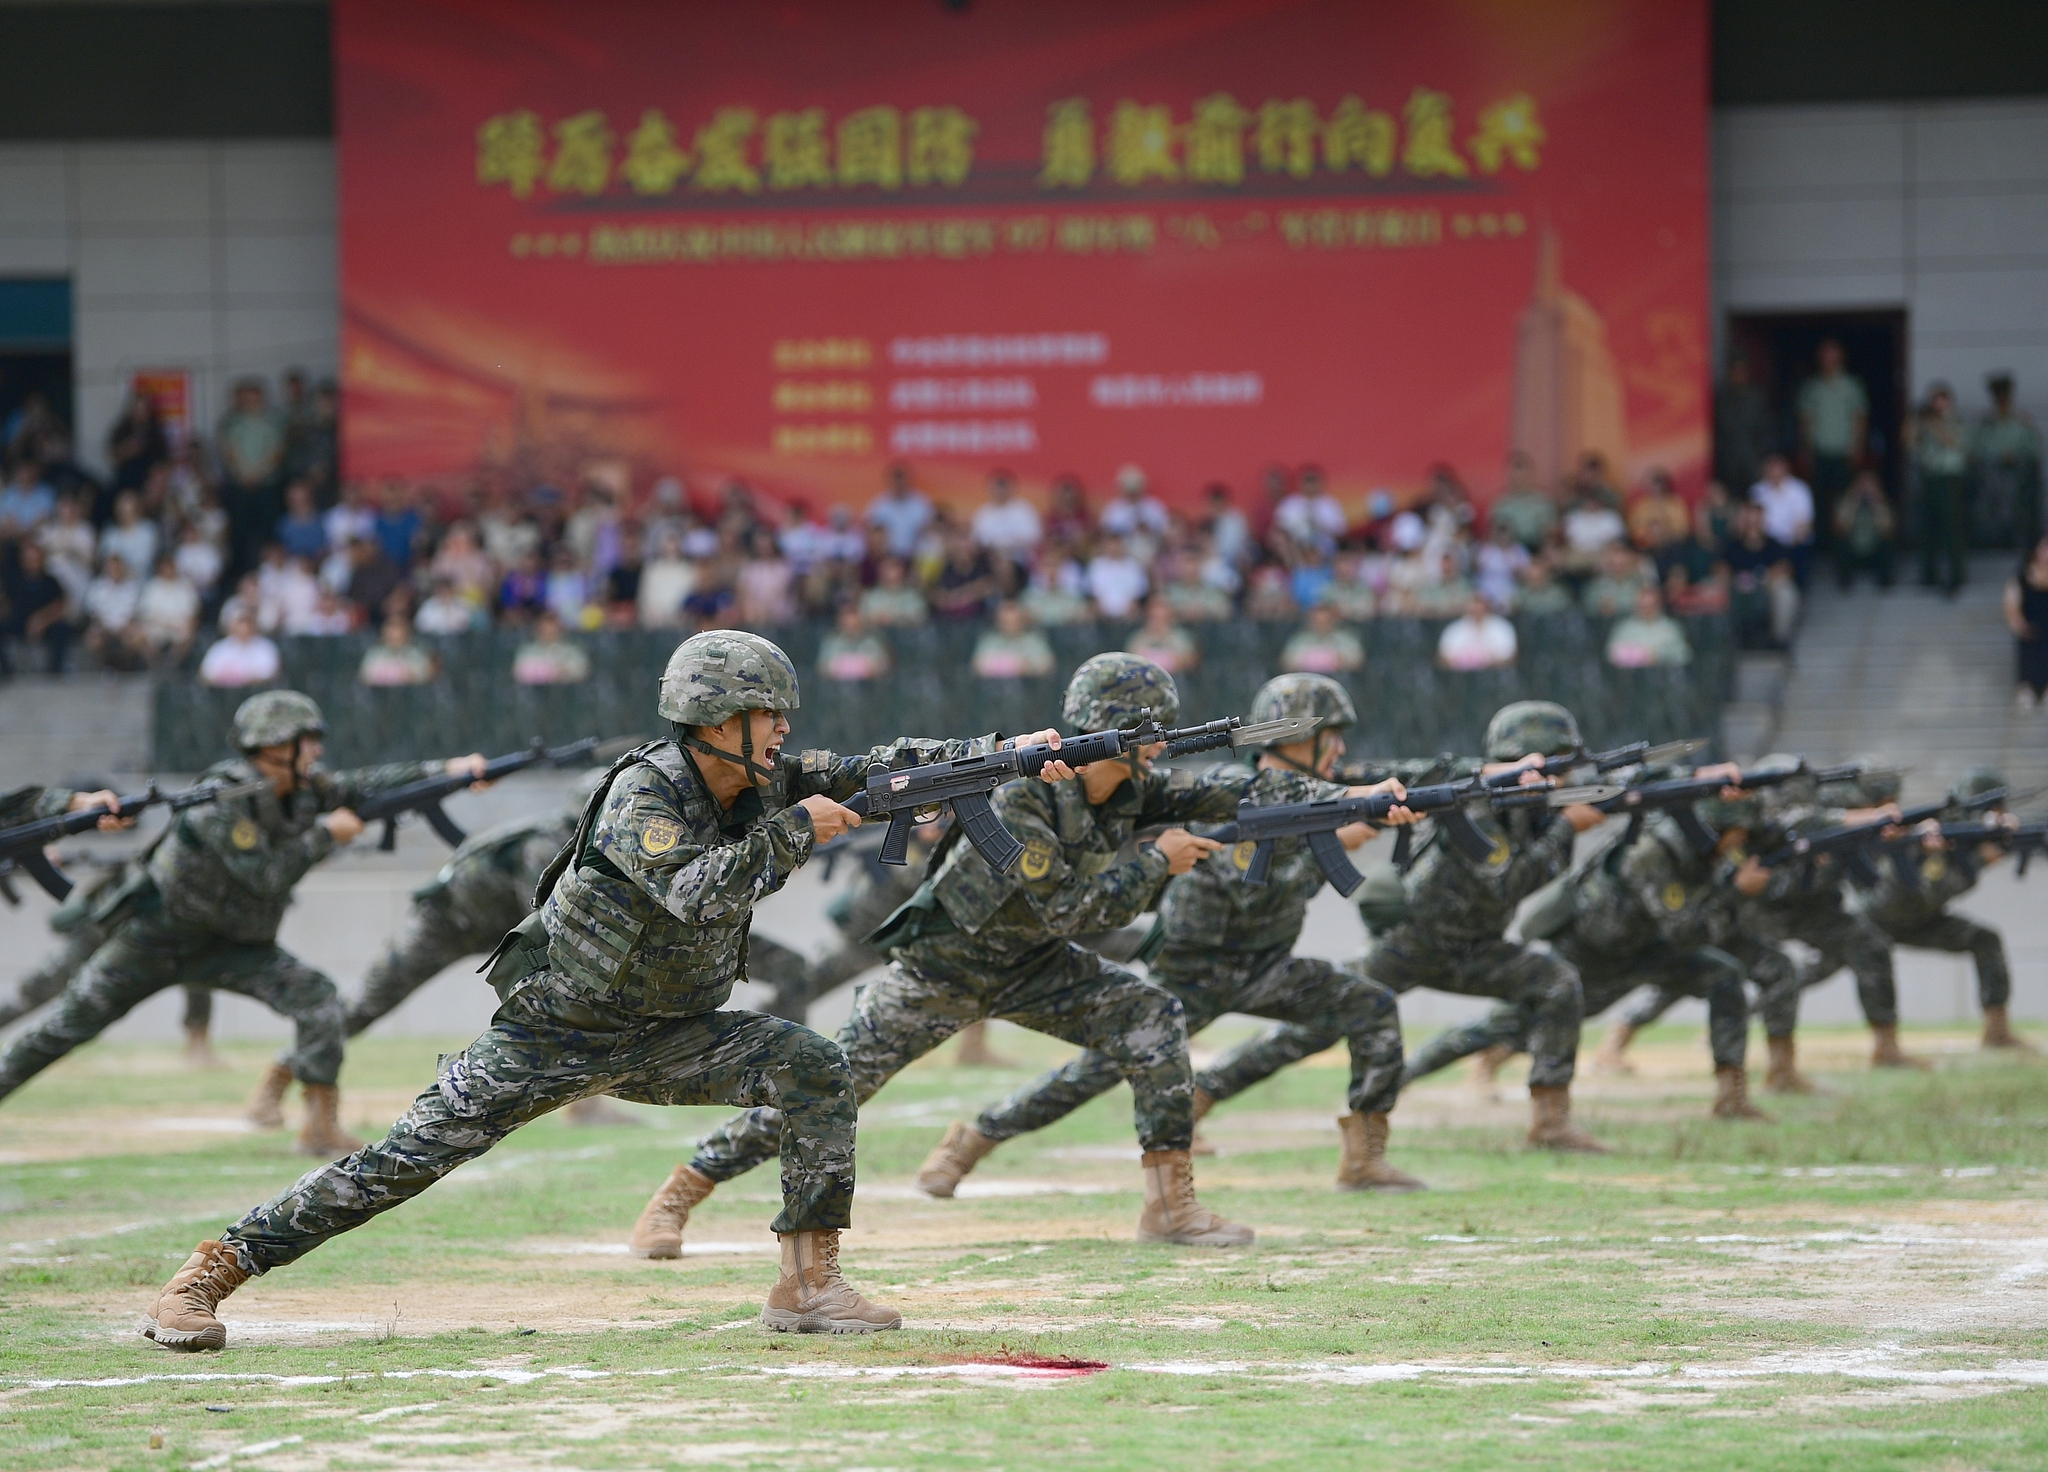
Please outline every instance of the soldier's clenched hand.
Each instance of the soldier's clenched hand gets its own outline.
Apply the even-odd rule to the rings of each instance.
[[[487,764],[487,758],[480,753],[472,753],[465,756],[448,759],[444,768],[448,776],[468,775],[477,780],[483,777]],[[478,780],[473,782],[472,790],[480,790],[489,786],[487,782]]]
[[[107,831],[133,827],[135,822],[134,818],[124,818],[119,815],[120,799],[111,789],[91,792],[78,792],[72,796],[67,807],[67,812],[77,812],[97,807],[108,809],[108,815],[99,819],[97,825],[100,830]]]
[[[861,817],[835,800],[822,795],[813,795],[801,799],[796,805],[809,814],[813,825],[816,841],[821,844],[832,841],[851,829],[861,825]]]
[[[1755,856],[1747,856],[1733,876],[1734,887],[1743,895],[1753,897],[1762,893],[1770,882],[1770,873]]]
[[[1165,830],[1153,842],[1169,865],[1169,873],[1176,876],[1187,873],[1203,858],[1224,846],[1215,840],[1196,836],[1185,829],[1176,827]]]
[[[1058,750],[1061,744],[1061,735],[1055,728],[1021,735],[1013,744],[1017,748],[1044,744]],[[1050,783],[1073,779],[1076,774],[1073,768],[1060,759],[1046,764],[1039,773],[1040,780]]]
[[[353,810],[343,807],[322,814],[319,820],[338,844],[349,844],[364,831],[365,823]]]

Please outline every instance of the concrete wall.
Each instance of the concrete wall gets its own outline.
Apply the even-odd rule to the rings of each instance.
[[[1717,332],[1727,312],[1905,306],[1909,315],[1911,382],[1916,399],[1936,378],[1951,382],[1967,412],[1989,407],[1983,377],[1997,367],[2016,372],[2020,402],[2039,419],[2048,419],[2048,97],[1992,101],[1719,108],[1713,119],[1714,292]]]
[[[77,425],[81,460],[98,467],[104,459],[104,439],[136,368],[185,367],[193,371],[199,423],[208,430],[224,404],[227,380],[244,373],[275,374],[296,364],[319,376],[337,372],[338,298],[334,146],[324,139],[232,142],[0,144],[0,275],[68,275],[73,283]]]

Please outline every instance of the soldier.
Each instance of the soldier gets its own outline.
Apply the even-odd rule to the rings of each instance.
[[[1248,1244],[1254,1233],[1207,1210],[1196,1198],[1191,1161],[1192,1081],[1181,1005],[1174,997],[1066,937],[1124,925],[1149,906],[1169,876],[1185,873],[1220,844],[1188,833],[1183,822],[1232,818],[1253,774],[1241,767],[1219,767],[1198,778],[1150,769],[1162,746],[1083,767],[1080,782],[1056,788],[1014,781],[995,791],[993,809],[1025,848],[1014,873],[996,874],[971,844],[957,840],[934,857],[932,874],[873,938],[894,960],[886,977],[862,988],[840,1038],[862,1103],[891,1077],[971,1021],[997,1016],[1106,1055],[1133,1089],[1146,1197],[1138,1240],[1221,1246]],[[713,1131],[652,1199],[632,1230],[632,1250],[642,1256],[676,1256],[690,1206],[775,1153],[780,1120],[772,1109],[754,1109]],[[1062,716],[1078,730],[1133,729],[1151,718],[1170,728],[1180,711],[1172,677],[1149,659],[1115,652],[1084,661],[1067,686]],[[1171,825],[1120,864],[1116,855],[1140,827]]]
[[[1604,821],[1604,815],[1589,805],[1572,805],[1557,812],[1521,809],[1499,816],[1481,809],[1471,816],[1495,846],[1486,861],[1476,863],[1443,840],[1429,843],[1403,883],[1404,916],[1386,927],[1362,962],[1363,973],[1398,993],[1420,987],[1507,1000],[1526,1020],[1532,1055],[1529,1090],[1533,1108],[1528,1143],[1548,1149],[1600,1152],[1605,1148],[1570,1123],[1570,1092],[1582,1019],[1580,978],[1568,960],[1508,941],[1504,935],[1520,901],[1569,869],[1575,835]],[[1580,732],[1570,712],[1548,701],[1510,703],[1495,714],[1487,727],[1484,752],[1488,762],[1540,765],[1543,758],[1581,750]]]
[[[203,779],[268,782],[268,790],[191,809],[177,817],[149,847],[122,891],[95,909],[110,937],[65,989],[51,1018],[13,1043],[0,1063],[0,1099],[156,993],[174,984],[201,984],[250,996],[294,1020],[298,1032],[289,1067],[306,1088],[308,1115],[294,1148],[327,1159],[358,1144],[341,1129],[336,1081],[343,1054],[343,1011],[332,981],[277,946],[276,933],[294,885],[313,865],[363,830],[352,806],[378,790],[435,775],[482,771],[481,755],[331,774],[317,765],[324,748],[325,722],[315,702],[296,691],[266,691],[244,701],[234,717],[233,738],[242,755],[209,768]]]
[[[777,646],[749,632],[698,633],[677,648],[664,671],[657,708],[673,734],[622,756],[587,802],[574,836],[540,877],[536,909],[499,943],[489,976],[503,1004],[485,1034],[450,1059],[382,1140],[312,1172],[196,1250],[155,1301],[144,1334],[175,1349],[221,1348],[226,1333],[214,1310],[235,1287],[408,1200],[526,1123],[577,1098],[606,1092],[657,1105],[721,1102],[776,1106],[783,1166],[782,1273],[762,1312],[767,1327],[804,1332],[863,1332],[900,1327],[900,1315],[865,1301],[839,1273],[838,1244],[852,1202],[855,1107],[845,1059],[830,1041],[784,1020],[722,1007],[743,971],[752,906],[858,818],[842,805],[902,744],[846,759],[820,750],[792,757],[783,745],[799,695],[793,665]],[[992,749],[990,739],[913,743],[930,759],[951,759]],[[1072,775],[1056,761],[1044,773],[1048,781]]]
[[[2009,1019],[2010,976],[2002,938],[1997,930],[1949,911],[1948,906],[1974,888],[1985,865],[2005,856],[1996,844],[1981,844],[1972,849],[1957,849],[1931,833],[1910,884],[1891,863],[1880,864],[1878,883],[1860,895],[1856,908],[1900,946],[1973,955],[1983,1019],[1982,1048],[2034,1051],[2033,1047],[2011,1031]],[[1950,799],[1957,802],[2006,787],[2002,774],[1989,767],[1975,767],[1966,772],[1950,790]]]
[[[1217,853],[1167,884],[1159,909],[1165,941],[1150,964],[1149,979],[1179,998],[1192,1034],[1228,1011],[1268,1017],[1297,1025],[1310,1034],[1317,1052],[1343,1037],[1351,1055],[1349,1112],[1337,1120],[1344,1143],[1336,1184],[1343,1190],[1416,1190],[1423,1183],[1386,1163],[1389,1118],[1400,1084],[1402,1036],[1394,994],[1373,981],[1346,975],[1328,962],[1292,955],[1309,904],[1325,878],[1303,839],[1276,842],[1268,883],[1255,887],[1242,882],[1254,848],[1248,842]],[[1265,749],[1244,798],[1269,805],[1404,790],[1398,782],[1344,788],[1328,780],[1345,749],[1342,732],[1356,723],[1355,707],[1343,686],[1325,675],[1296,673],[1269,680],[1252,703],[1251,722],[1299,718],[1315,722],[1308,738]],[[956,1121],[919,1171],[917,1187],[928,1195],[950,1199],[964,1176],[1002,1141],[1046,1127],[1117,1084],[1118,1064],[1103,1052],[1090,1051],[1023,1087],[970,1123]],[[1198,1122],[1217,1098],[1205,1073],[1194,1080],[1194,1116]],[[1347,849],[1362,846],[1377,830],[1359,823],[1338,832]],[[1413,821],[1405,809],[1395,808],[1390,822]]]
[[[1710,1114],[1721,1119],[1764,1118],[1748,1100],[1746,1066],[1748,1007],[1744,991],[1745,967],[1732,952],[1746,949],[1738,928],[1735,895],[1760,895],[1773,877],[1746,852],[1749,833],[1760,826],[1760,803],[1725,790],[1721,800],[1702,807],[1705,820],[1720,833],[1712,855],[1699,855],[1669,814],[1656,814],[1633,843],[1616,846],[1568,879],[1551,903],[1542,902],[1521,928],[1525,940],[1544,940],[1580,973],[1584,1015],[1596,1016],[1645,983],[1672,995],[1703,998],[1709,1003],[1709,1035],[1718,1091]],[[1485,1018],[1437,1037],[1407,1063],[1404,1086],[1469,1054],[1496,1047],[1507,1055],[1527,1047],[1528,1019],[1517,1007],[1504,1003]],[[1739,768],[1700,768],[1694,776],[1740,778]]]

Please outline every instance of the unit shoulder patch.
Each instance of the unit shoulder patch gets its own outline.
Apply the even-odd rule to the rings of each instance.
[[[230,841],[236,849],[247,852],[255,849],[261,841],[261,831],[253,820],[245,817],[237,820],[230,830]]]
[[[657,857],[670,851],[676,846],[680,837],[680,826],[674,819],[662,816],[648,818],[642,826],[640,834],[640,846],[647,855]]]
[[[1043,839],[1035,839],[1026,843],[1019,864],[1020,871],[1027,880],[1035,881],[1042,879],[1050,872],[1055,854],[1054,845]]]

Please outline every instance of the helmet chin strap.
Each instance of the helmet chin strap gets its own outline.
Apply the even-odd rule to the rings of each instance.
[[[1323,775],[1319,770],[1323,759],[1325,729],[1317,729],[1312,738],[1311,762],[1304,764],[1286,755],[1277,747],[1265,748],[1265,754],[1284,766],[1310,776],[1319,778]]]
[[[678,744],[691,750],[744,767],[757,786],[773,784],[780,775],[776,770],[762,766],[753,760],[753,746],[751,736],[751,711],[742,712],[741,739],[741,751],[736,754],[710,744],[689,734],[689,728],[678,722],[671,722]]]

